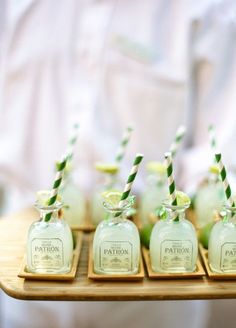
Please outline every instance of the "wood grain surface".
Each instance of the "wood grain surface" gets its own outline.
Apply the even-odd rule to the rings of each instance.
[[[89,234],[84,234],[82,250],[76,277],[72,282],[40,281],[35,281],[25,280],[17,276],[25,251],[25,243],[28,228],[31,222],[37,218],[35,211],[29,209],[10,217],[6,217],[0,221],[0,280],[1,288],[9,295],[18,299],[33,300],[66,300],[90,301],[121,300],[125,301],[138,300],[172,300],[195,299],[205,299],[236,298],[236,281],[212,281],[206,277],[196,279],[150,280],[145,273],[145,280],[138,282],[117,282],[93,281],[87,278],[89,240]]]

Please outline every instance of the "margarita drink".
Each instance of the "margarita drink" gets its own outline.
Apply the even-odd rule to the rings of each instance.
[[[189,221],[185,219],[185,211],[189,205],[177,206],[172,206],[165,203],[167,218],[156,223],[151,233],[150,246],[150,253],[151,263],[153,271],[166,273],[189,272],[195,271],[198,252],[198,247],[197,238],[194,226]]]
[[[140,253],[140,242],[138,229],[134,223],[126,219],[126,214],[131,205],[129,200],[122,208],[114,207],[107,203],[104,204],[105,209],[108,213],[108,218],[99,223],[94,236],[93,247],[94,271],[99,274],[133,274],[137,273],[139,269]]]
[[[208,253],[209,264],[212,271],[220,273],[236,273],[236,223],[235,219],[236,213],[236,207],[226,207],[225,211],[226,211],[224,219],[216,223],[212,229],[210,236],[209,242]]]
[[[73,253],[73,243],[71,230],[68,225],[63,219],[58,217],[58,212],[63,205],[57,202],[53,205],[49,206],[43,206],[37,203],[37,208],[40,212],[40,221],[32,223],[28,232],[27,245],[27,269],[29,272],[45,274],[60,274],[69,272],[71,268]],[[51,217],[49,221],[45,221],[46,216],[51,212]]]

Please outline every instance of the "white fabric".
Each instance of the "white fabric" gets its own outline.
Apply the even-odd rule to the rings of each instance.
[[[185,143],[185,148],[178,156],[178,184],[191,189],[204,174],[212,158],[207,138],[207,127],[210,122],[216,124],[219,143],[225,163],[235,165],[236,159],[233,154],[236,135],[235,124],[235,82],[236,77],[235,20],[235,1],[133,0],[56,0],[46,1],[20,0],[2,0],[0,7],[0,178],[6,189],[7,197],[5,212],[13,211],[33,203],[36,190],[47,188],[53,178],[53,164],[65,150],[69,127],[75,116],[80,120],[81,128],[77,159],[78,181],[85,190],[91,190],[94,180],[92,165],[95,159],[111,160],[123,129],[129,123],[133,123],[135,130],[124,162],[123,177],[125,176],[136,151],[145,153],[145,160],[162,160],[162,154],[167,150],[178,125],[185,123],[189,131]],[[117,327],[126,324],[137,327],[146,325],[153,327],[210,327],[219,305],[231,309],[235,302],[201,302],[91,303],[46,303],[15,301],[4,296],[3,301],[4,328],[25,327],[42,327],[50,323],[50,327],[96,327],[102,326]],[[141,190],[143,185],[144,169],[134,185]],[[227,317],[227,327],[231,327],[231,311]],[[214,321],[214,327],[220,326],[220,320]]]

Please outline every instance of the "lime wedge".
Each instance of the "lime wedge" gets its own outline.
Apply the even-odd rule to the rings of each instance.
[[[213,174],[219,175],[220,172],[219,169],[217,165],[211,165],[209,168],[209,172]]]
[[[166,167],[164,163],[160,162],[150,161],[152,162],[148,162],[146,167],[148,171],[148,172],[153,173],[157,173],[162,174],[160,175],[166,174]]]
[[[181,191],[176,191],[176,195],[177,201],[178,206],[186,205],[191,203],[191,200],[189,196],[183,192]],[[170,195],[169,198],[170,200]]]
[[[95,165],[96,170],[97,170],[101,172],[111,174],[115,174],[119,171],[119,167],[118,165],[113,163],[108,163],[99,162],[95,163]]]
[[[115,191],[106,191],[101,194],[105,202],[109,204],[109,205],[113,207],[117,207],[121,198],[122,194],[121,192]]]

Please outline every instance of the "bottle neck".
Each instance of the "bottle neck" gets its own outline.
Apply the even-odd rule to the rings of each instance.
[[[225,207],[225,215],[223,219],[223,222],[228,223],[226,222],[231,222],[235,223],[236,221],[236,208],[234,207],[227,207],[229,206]]]
[[[186,210],[189,206],[189,204],[187,204],[184,206],[175,206],[164,203],[165,208],[168,214],[168,216],[169,220],[177,222],[181,220],[185,219],[185,212]]]
[[[108,220],[112,220],[113,222],[113,220],[118,221],[125,220],[127,216],[126,213],[127,215],[127,210],[119,209],[121,210],[115,210],[107,211],[107,218]]]
[[[184,211],[176,210],[167,210],[168,214],[169,212],[169,217],[171,220],[178,221],[185,219],[185,211],[183,210]]]
[[[38,211],[40,212],[40,219],[41,221],[50,222],[54,221],[59,219],[59,212],[61,212],[61,210],[57,210],[52,212],[53,211],[42,210]]]

